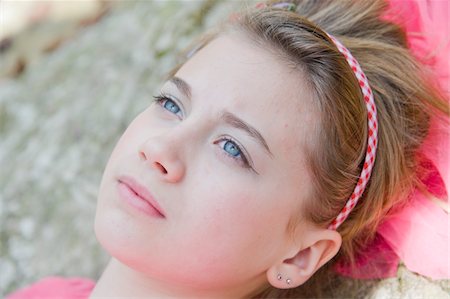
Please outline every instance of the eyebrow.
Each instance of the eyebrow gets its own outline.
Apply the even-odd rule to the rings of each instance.
[[[244,130],[247,134],[253,138],[260,144],[261,144],[269,155],[269,156],[273,157],[273,155],[265,140],[259,131],[243,120],[232,113],[227,111],[225,111],[221,114],[220,118],[222,121],[238,129]],[[173,83],[179,90],[184,96],[191,100],[192,91],[190,85],[185,81],[178,77],[174,76],[169,79],[169,82]]]
[[[170,78],[169,82],[173,83],[180,91],[185,96],[190,99],[191,99],[191,94],[192,94],[190,85],[187,82],[180,78],[175,76],[174,76]]]
[[[268,154],[272,157],[273,157],[273,155],[270,150],[265,140],[259,132],[253,127],[232,113],[227,111],[224,111],[221,115],[221,119],[226,123],[236,128],[241,129],[245,131],[252,137],[262,145]]]

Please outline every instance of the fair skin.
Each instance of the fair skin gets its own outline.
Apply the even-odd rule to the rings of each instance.
[[[99,192],[95,228],[97,239],[112,257],[90,298],[113,296],[157,298],[173,297],[182,298],[244,298],[252,291],[268,283],[279,288],[289,288],[301,285],[322,265],[334,256],[340,247],[341,239],[338,233],[301,220],[293,235],[287,232],[288,222],[309,191],[310,183],[300,147],[310,127],[316,125],[317,114],[308,103],[313,100],[298,71],[290,69],[267,52],[253,45],[243,37],[235,35],[223,35],[214,40],[197,53],[179,69],[175,76],[188,84],[191,90],[190,98],[172,82],[166,82],[160,90],[173,99],[152,104],[134,119],[118,142],[105,169]],[[117,190],[118,178],[121,174],[131,176],[148,189],[164,211],[165,217],[150,216],[123,202]],[[259,132],[264,142],[221,118],[224,111],[234,114]],[[251,164],[251,169],[246,166],[244,154]],[[277,273],[282,273],[283,280],[277,280]],[[288,286],[285,281],[289,277],[292,282]],[[223,140],[232,136],[233,141]]]

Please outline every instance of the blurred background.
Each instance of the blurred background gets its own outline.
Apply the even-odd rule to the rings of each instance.
[[[131,120],[148,105],[161,84],[162,76],[175,65],[177,52],[185,47],[192,39],[243,4],[239,1],[203,0],[181,1],[110,1],[101,0],[32,1],[0,0],[0,297],[47,276],[86,277],[97,281],[109,258],[96,241],[93,229],[97,193],[104,167],[116,142]],[[431,282],[400,267],[398,277],[381,281],[372,281],[357,285],[354,281],[344,280],[339,294],[345,297],[388,298],[449,298],[450,285],[448,281]]]

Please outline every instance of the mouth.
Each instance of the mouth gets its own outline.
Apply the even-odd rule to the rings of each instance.
[[[160,217],[165,218],[165,214],[163,210],[147,188],[137,182],[134,178],[127,176],[121,176],[118,180],[119,186],[118,184],[119,192],[122,197],[135,207],[149,214]]]

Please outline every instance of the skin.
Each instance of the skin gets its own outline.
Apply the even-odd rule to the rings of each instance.
[[[100,187],[95,224],[96,237],[112,258],[90,297],[114,296],[238,298],[246,297],[253,290],[269,283],[278,288],[296,287],[304,282],[322,265],[334,256],[340,247],[341,239],[337,232],[318,227],[301,219],[293,236],[287,230],[289,220],[307,198],[310,182],[301,149],[302,142],[318,116],[308,105],[313,99],[298,70],[292,70],[268,52],[253,45],[245,37],[234,35],[221,35],[198,52],[174,75],[189,83],[192,92],[190,100],[172,82],[165,82],[161,91],[173,99],[153,103],[133,120],[118,142],[107,164]],[[130,175],[147,188],[165,212],[165,218],[151,217],[123,202],[117,191],[117,180],[120,175]],[[259,131],[269,147],[271,154],[246,132],[221,121],[220,114],[225,110],[231,112]],[[242,151],[236,157],[223,137],[230,136],[240,144]],[[251,158],[253,170],[246,167],[242,160],[244,152]],[[284,276],[280,282],[276,277],[280,272]],[[286,285],[285,278],[291,278],[291,284]]]

